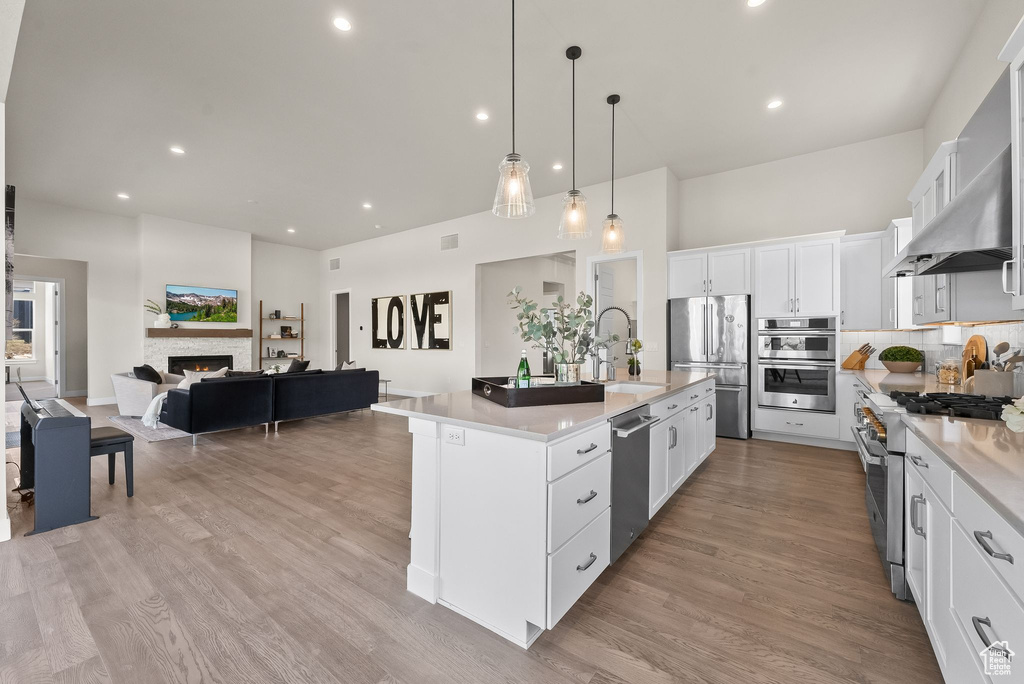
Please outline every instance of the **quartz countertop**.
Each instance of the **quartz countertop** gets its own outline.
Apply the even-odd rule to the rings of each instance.
[[[904,414],[902,419],[909,429],[943,460],[978,494],[1024,537],[1024,433],[1014,433],[1001,421]]]
[[[844,370],[839,372],[853,374],[876,392],[887,394],[892,391],[912,391],[924,393],[958,393],[963,391],[959,384],[953,385],[939,383],[937,377],[933,374],[919,372],[915,373],[894,373],[881,369],[867,369],[850,371]]]
[[[500,433],[516,437],[545,441],[556,440],[648,403],[679,393],[704,381],[715,377],[714,373],[645,370],[638,379],[630,379],[624,369],[618,372],[618,379],[605,384],[649,384],[658,386],[642,394],[606,392],[604,402],[597,402],[514,408],[510,409],[474,394],[470,390],[397,400],[373,405],[372,409],[376,411]]]

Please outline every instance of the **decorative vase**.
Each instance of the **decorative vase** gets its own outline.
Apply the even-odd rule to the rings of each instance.
[[[582,364],[574,363],[555,363],[556,381],[560,383],[579,383],[580,381]]]
[[[158,315],[154,321],[154,327],[159,328],[171,328],[171,320],[169,314],[163,313]]]
[[[641,370],[640,363],[637,358],[633,363],[629,363],[628,370],[629,375],[634,377],[640,375]]]

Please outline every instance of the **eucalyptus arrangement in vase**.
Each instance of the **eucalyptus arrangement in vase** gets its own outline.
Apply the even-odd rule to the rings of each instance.
[[[517,326],[514,330],[524,341],[549,354],[554,361],[557,382],[579,382],[582,365],[588,357],[596,356],[599,351],[608,347],[619,339],[618,335],[598,336],[594,334],[596,325],[593,313],[593,297],[583,292],[579,293],[574,304],[565,300],[564,296],[559,295],[550,307],[541,307],[535,301],[523,296],[521,287],[517,286],[507,295],[510,308],[517,311]]]
[[[641,367],[638,354],[643,348],[643,342],[639,339],[632,339],[627,342],[628,366],[628,371],[630,376],[639,376],[641,371]]]
[[[171,322],[170,315],[164,312],[162,307],[157,303],[151,299],[147,299],[143,309],[157,315],[153,325],[158,328],[171,328]]]

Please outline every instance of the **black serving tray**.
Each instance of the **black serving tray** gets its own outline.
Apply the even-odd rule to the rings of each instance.
[[[604,385],[600,383],[584,381],[577,384],[565,385],[550,384],[527,388],[507,388],[508,376],[503,377],[472,378],[472,392],[477,395],[507,408],[529,407],[538,406],[580,403],[604,402]]]

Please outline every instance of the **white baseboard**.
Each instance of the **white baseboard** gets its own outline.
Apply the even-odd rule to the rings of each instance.
[[[754,430],[752,434],[754,439],[760,439],[768,441],[784,442],[816,447],[857,452],[856,446],[853,442],[849,442],[789,434],[775,433]]]
[[[87,406],[96,406],[116,404],[116,397],[105,397],[95,398],[89,397],[87,400]]]

